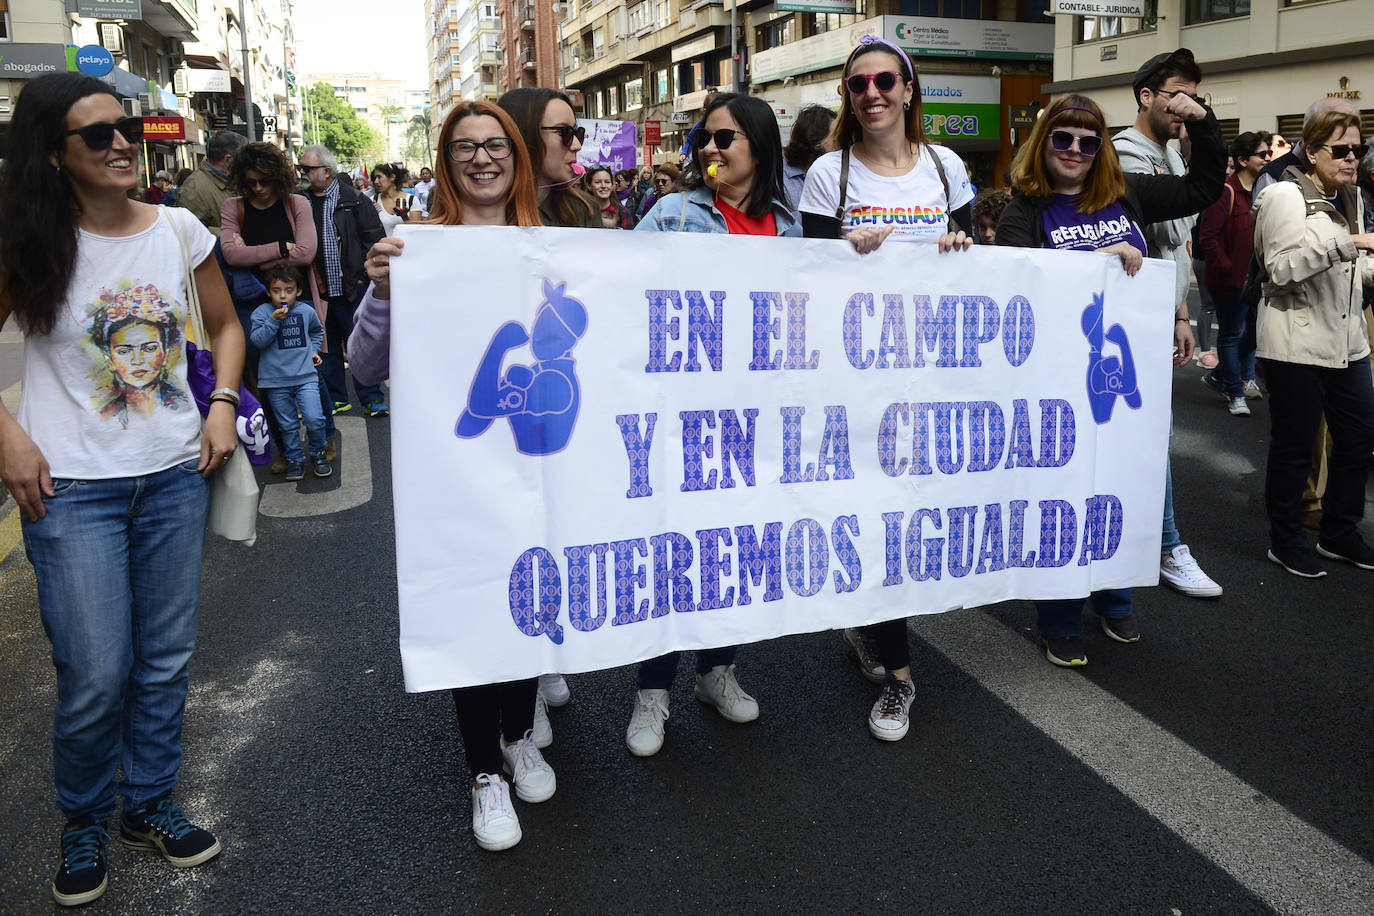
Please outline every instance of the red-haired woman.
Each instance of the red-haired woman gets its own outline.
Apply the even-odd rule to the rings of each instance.
[[[1197,214],[1221,195],[1227,156],[1215,115],[1194,98],[1179,92],[1168,101],[1166,112],[1187,122],[1194,153],[1187,176],[1123,174],[1100,107],[1088,97],[1072,94],[1059,99],[1047,109],[1018,153],[1012,167],[1013,198],[1003,212],[996,231],[996,244],[1004,246],[1101,251],[1119,255],[1126,273],[1133,276],[1141,267],[1147,246],[1141,230],[1142,225]],[[1036,602],[1040,636],[1044,642],[1047,660],[1060,667],[1080,667],[1088,662],[1081,645],[1083,598]],[[1118,643],[1135,643],[1140,636],[1133,618],[1130,589],[1109,589],[1092,594],[1092,606],[1106,635]]]
[[[452,694],[472,783],[472,825],[478,846],[494,852],[515,846],[522,834],[502,770],[510,772],[517,798],[532,803],[552,798],[556,787],[555,775],[536,746],[532,734],[538,678],[455,689]],[[461,102],[448,116],[441,131],[443,156],[438,159],[429,208],[431,225],[541,226],[532,163],[516,125],[503,110],[486,101]],[[390,314],[389,260],[402,255],[404,242],[390,236],[373,245],[365,264],[372,284],[360,304],[348,348],[354,377],[365,384],[378,384],[389,376]]]

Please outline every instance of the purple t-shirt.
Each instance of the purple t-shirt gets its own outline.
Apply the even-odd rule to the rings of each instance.
[[[1119,201],[1091,214],[1079,213],[1076,208],[1077,196],[1055,194],[1042,214],[1047,248],[1066,250],[1098,250],[1124,241],[1134,246],[1144,255],[1148,249],[1142,233],[1129,217]]]

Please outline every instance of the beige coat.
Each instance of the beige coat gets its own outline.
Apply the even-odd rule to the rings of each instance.
[[[1374,283],[1374,261],[1354,246],[1347,223],[1307,176],[1290,167],[1284,178],[1264,189],[1257,202],[1255,249],[1269,275],[1257,313],[1257,357],[1329,368],[1341,368],[1371,353],[1362,300],[1364,284]],[[1354,226],[1362,227],[1362,203],[1358,191],[1350,186],[1341,189],[1347,213],[1355,214]]]

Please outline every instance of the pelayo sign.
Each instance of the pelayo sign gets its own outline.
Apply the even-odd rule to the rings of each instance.
[[[714,647],[1019,598],[1071,598],[1099,589],[1157,583],[1170,386],[1171,320],[1156,307],[1172,289],[1173,267],[1154,260],[1127,278],[1117,257],[1091,253],[976,248],[960,255],[893,241],[862,259],[847,242],[678,233],[594,233],[560,229],[402,227],[406,253],[393,261],[392,434],[401,648],[408,690],[427,690],[620,665],[679,649]]]

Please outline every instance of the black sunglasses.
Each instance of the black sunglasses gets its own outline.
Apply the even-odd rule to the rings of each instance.
[[[477,142],[466,139],[455,140],[448,143],[446,149],[450,159],[456,162],[465,162],[470,161],[475,157],[477,150],[483,149],[491,160],[499,160],[507,158],[511,155],[513,148],[512,139],[505,137],[491,137],[484,141]]]
[[[1065,130],[1058,129],[1051,131],[1049,136],[1050,144],[1055,151],[1065,152],[1072,148],[1076,140],[1078,150],[1086,157],[1093,158],[1099,151],[1103,142],[1102,137],[1094,135],[1077,136]]]
[[[310,165],[300,164],[296,166],[297,173],[304,175],[307,175],[313,171],[318,169],[327,168],[327,166],[321,165]]]
[[[706,134],[710,142],[714,143],[717,149],[722,150],[728,149],[737,137],[744,137],[744,133],[733,129],[723,128]],[[706,143],[702,143],[703,149]]]
[[[558,134],[564,146],[570,148],[572,145],[574,138],[579,142],[585,141],[586,132],[586,128],[582,126],[557,125],[555,126],[545,126],[541,127],[541,131],[555,132]]]
[[[1334,160],[1345,160],[1352,152],[1357,159],[1363,159],[1367,154],[1369,150],[1369,144],[1365,143],[1357,144],[1324,144],[1325,148],[1329,149]]]
[[[108,149],[112,146],[116,129],[128,143],[136,144],[142,140],[144,129],[142,117],[127,117],[115,122],[95,122],[65,133],[64,138],[73,135],[79,135],[87,147],[94,152]]]
[[[845,84],[851,93],[858,95],[865,92],[870,81],[882,92],[890,91],[896,86],[901,75],[894,71],[881,71],[874,74],[855,74],[845,78]]]

